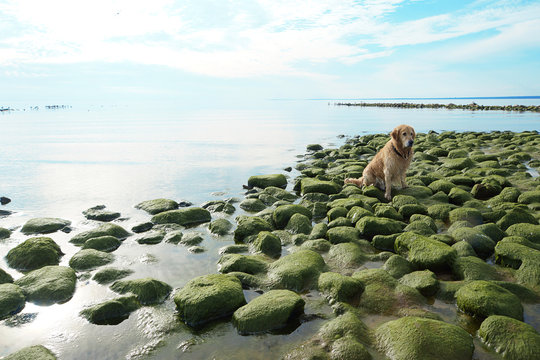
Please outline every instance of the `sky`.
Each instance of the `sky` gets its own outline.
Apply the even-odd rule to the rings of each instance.
[[[133,102],[149,100],[186,101],[279,99],[495,96],[540,95],[540,1],[502,0],[366,0],[362,1],[340,0],[196,0],[191,1],[155,0],[0,0],[0,104],[43,102],[67,104],[71,102]]]

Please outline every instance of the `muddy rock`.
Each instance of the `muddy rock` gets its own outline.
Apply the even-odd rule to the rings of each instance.
[[[151,244],[149,245],[157,244],[163,241],[163,240],[165,236],[165,232],[163,231],[149,231],[138,237],[137,237],[136,241],[140,244]],[[85,244],[85,245],[89,242],[93,240],[88,240]]]

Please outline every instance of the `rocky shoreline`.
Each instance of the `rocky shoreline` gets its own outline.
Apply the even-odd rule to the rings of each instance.
[[[412,109],[437,109],[460,110],[483,111],[508,111],[523,112],[527,111],[532,112],[540,112],[540,106],[536,105],[480,105],[475,103],[465,104],[455,104],[451,103],[447,104],[413,103],[404,102],[398,103],[376,103],[354,102],[355,103],[347,102],[348,103],[340,102],[333,104],[337,106],[348,106],[371,107],[399,108]]]
[[[15,230],[30,237],[7,252],[6,263],[24,275],[16,280],[0,268],[0,320],[16,315],[29,302],[40,304],[62,304],[72,299],[78,281],[90,278],[117,293],[118,297],[86,308],[78,315],[96,325],[119,324],[138,309],[173,300],[178,321],[196,329],[221,318],[232,323],[240,335],[266,333],[301,324],[308,291],[319,291],[334,311],[312,338],[279,356],[286,359],[368,359],[386,357],[394,359],[472,359],[478,344],[506,359],[530,359],[540,352],[540,334],[524,319],[525,306],[540,303],[540,178],[531,175],[532,169],[540,169],[540,136],[537,132],[441,133],[431,132],[417,136],[414,159],[408,173],[409,188],[395,190],[389,203],[377,187],[360,188],[342,183],[346,177],[359,177],[371,157],[389,138],[385,133],[348,139],[341,148],[325,149],[316,143],[308,146],[304,158],[295,166],[300,175],[293,180],[282,174],[256,175],[249,178],[245,198],[209,201],[199,206],[186,206],[170,199],[154,199],[135,205],[148,214],[148,220],[128,230],[114,222],[121,214],[99,205],[83,211],[85,217],[100,224],[91,230],[78,233],[69,220],[54,218],[29,219],[20,229],[0,229],[0,239],[8,239]],[[178,290],[155,278],[130,278],[131,269],[114,267],[115,252],[128,237],[140,244],[153,245],[165,242],[184,246],[193,253],[206,251],[200,245],[202,238],[192,229],[205,229],[218,237],[233,238],[235,243],[221,248],[217,273],[196,277]],[[56,231],[73,232],[70,242],[82,248],[69,259],[69,266],[58,266],[64,253],[53,238]],[[55,355],[43,346],[31,346],[10,355],[5,359],[55,359]],[[444,318],[430,306],[437,300],[457,308],[456,319]],[[370,315],[388,316],[393,319],[373,326],[364,321]],[[244,293],[248,288],[261,294],[248,302]],[[234,216],[239,207],[245,214]],[[533,313],[537,325],[540,314]]]

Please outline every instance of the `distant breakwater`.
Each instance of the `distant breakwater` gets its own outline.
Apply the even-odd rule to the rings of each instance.
[[[337,106],[349,106],[372,107],[406,108],[409,109],[424,109],[422,108],[431,109],[465,110],[482,111],[514,111],[523,112],[527,111],[534,112],[540,112],[540,105],[532,105],[528,106],[524,105],[481,105],[474,103],[460,105],[451,103],[447,104],[434,104],[412,103],[403,102],[399,103],[367,103],[363,102],[353,103],[346,103],[340,102],[333,104]]]

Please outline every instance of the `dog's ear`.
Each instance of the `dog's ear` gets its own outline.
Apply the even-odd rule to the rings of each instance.
[[[416,137],[416,133],[414,129],[412,128],[411,127],[413,139],[417,138]]]
[[[399,130],[396,126],[396,128],[394,128],[390,135],[391,135],[392,139],[397,140],[398,140],[399,136]]]

